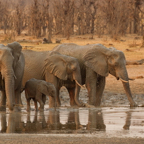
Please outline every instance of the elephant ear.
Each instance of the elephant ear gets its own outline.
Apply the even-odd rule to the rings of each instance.
[[[63,57],[64,56],[56,52],[52,52],[52,54],[51,52],[49,56],[45,61],[45,63],[44,70],[46,74],[46,71],[50,72],[50,73],[55,75],[57,77],[63,80],[67,80],[68,76],[67,72],[66,71],[67,67],[66,66],[66,62]]]
[[[8,47],[12,50],[12,54],[14,57],[14,67],[16,65],[18,61],[21,54],[22,46],[17,42],[12,42],[14,43],[10,43],[6,46]]]
[[[21,54],[22,46],[17,42],[12,42],[14,43],[10,43],[6,46],[12,49],[12,53],[15,58],[19,58],[19,57]]]
[[[87,51],[87,52],[84,56],[84,64],[88,67],[92,69],[94,71],[100,75],[105,77],[108,76],[109,72],[108,71],[108,67],[107,58],[105,53],[107,52],[107,48],[106,48],[102,45],[96,45],[91,49]]]

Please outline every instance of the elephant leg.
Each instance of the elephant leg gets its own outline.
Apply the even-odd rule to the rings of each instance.
[[[47,73],[45,76],[45,81],[49,82],[53,84],[54,84],[54,85],[56,89],[56,105],[57,107],[61,106],[61,104],[59,96],[59,92],[60,88],[58,84],[59,79],[57,77],[50,73]],[[50,101],[52,100],[53,102],[53,100],[51,97],[49,100],[49,103],[52,103]]]
[[[56,99],[57,107],[60,107],[61,105],[60,96],[59,98],[59,93],[60,89],[59,88],[55,91],[57,92],[56,96],[57,94]]]
[[[103,93],[105,86],[105,77],[99,76],[98,74],[97,78],[96,87],[96,101],[95,106],[100,106]]]
[[[21,95],[20,91],[16,91],[16,96],[18,104],[18,105],[23,106],[22,99],[21,100]]]
[[[21,99],[21,94],[19,89],[15,90],[15,110],[20,111],[21,111],[21,107],[23,106]]]
[[[46,99],[46,95],[43,94],[42,96],[42,100],[45,105]]]
[[[41,93],[37,91],[36,94],[35,98],[39,103],[40,105],[39,110],[43,110],[44,108],[44,104],[42,100],[42,93]]]
[[[27,110],[29,113],[30,109],[30,98],[28,98],[27,101]]]
[[[37,111],[38,110],[37,101],[34,97],[33,102],[34,100],[35,110]]]
[[[50,96],[48,96],[49,98],[49,108],[57,107],[56,106],[56,102],[54,97]]]
[[[87,67],[86,70],[86,87],[88,91],[89,103],[90,104],[96,106],[96,85],[97,75],[94,71]]]
[[[6,95],[5,91],[1,91],[2,94],[1,99],[0,107],[0,111],[6,111]]]
[[[75,88],[67,88],[68,92],[69,92],[70,100],[70,105],[72,106],[76,106],[77,104],[75,102],[74,98],[75,92]]]

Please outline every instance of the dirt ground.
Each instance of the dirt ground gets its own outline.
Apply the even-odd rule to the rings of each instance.
[[[55,38],[61,39],[61,43],[75,43],[81,45],[97,43],[101,43],[107,47],[114,47],[117,49],[122,50],[125,54],[127,60],[139,60],[144,58],[144,48],[142,45],[142,37],[135,35],[128,35],[124,37],[121,37],[119,40],[115,41],[106,36],[99,38],[96,36],[94,36],[94,39],[89,39],[90,35],[78,36],[71,37],[70,40],[67,40],[61,36],[57,36],[52,38],[53,44],[43,44],[41,43],[42,39],[35,39],[34,37],[30,37],[22,35],[21,36],[16,38],[16,42],[18,40],[23,47],[23,49],[30,49],[39,51],[50,50],[57,45],[59,45],[55,43]],[[113,144],[117,143],[119,144],[123,143],[128,144],[140,144],[144,143],[144,139],[140,138],[104,138],[80,135],[77,135],[76,137],[68,135],[63,137],[64,136],[60,136],[44,135],[8,135],[3,134],[5,135],[0,135],[0,143],[9,143],[23,144],[28,143],[32,144],[47,143],[71,144],[84,143],[84,144],[91,143],[101,143],[106,144],[104,143]],[[129,103],[126,96],[121,82],[116,80],[116,78],[110,75],[109,75],[106,80],[106,85],[103,97],[101,106],[127,106],[130,104]],[[135,101],[138,105],[144,105],[144,65],[128,65],[127,68],[129,77],[131,78],[135,78],[135,80],[131,81],[130,80],[130,85],[133,97]],[[61,91],[61,95],[60,95],[63,107],[64,106],[69,106],[69,99],[68,94],[65,88],[62,88]],[[80,100],[86,103],[88,99],[87,96],[87,91],[84,87],[81,91],[80,96]],[[0,36],[1,43],[5,44],[8,42],[3,41],[3,36]],[[25,100],[24,99],[24,93],[23,95],[23,103],[26,104]],[[23,41],[24,39],[29,40],[29,42],[25,42]]]
[[[11,134],[13,135],[0,135],[0,144],[142,144],[144,143],[144,139],[138,138],[140,139],[128,138],[102,138],[82,136],[76,136],[74,137],[69,135],[67,136],[56,136],[47,135],[49,136],[43,135],[21,135],[17,134],[15,135]]]

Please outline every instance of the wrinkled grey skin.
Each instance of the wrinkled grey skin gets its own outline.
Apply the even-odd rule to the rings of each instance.
[[[55,105],[56,95],[56,90],[54,85],[50,83],[43,80],[38,80],[34,78],[33,78],[29,80],[28,80],[25,85],[25,95],[27,102],[27,111],[30,111],[30,101],[32,98],[35,104],[35,108],[37,112],[38,108],[37,107],[37,102],[39,102],[40,106],[39,110],[44,110],[44,105],[46,101],[46,95],[50,97],[49,98],[51,102],[49,105],[49,109],[50,108],[57,106]]]
[[[77,81],[80,85],[81,83],[81,79],[79,63],[78,63],[77,59],[69,56],[62,55],[57,52],[47,51],[43,51],[39,52],[30,50],[25,50],[23,51],[25,58],[25,67],[23,81],[23,86],[25,85],[26,81],[32,78],[35,78],[40,80],[44,80],[53,84],[54,84],[55,87],[57,91],[56,102],[57,102],[57,106],[60,106],[61,104],[59,97],[59,91],[62,86],[65,86],[68,90],[70,97],[70,102],[71,106],[76,105],[81,106],[82,104],[81,102],[80,104],[79,98],[80,86],[74,82]]]
[[[21,90],[22,79],[24,70],[24,63],[25,65],[24,57],[21,51],[22,47],[18,42],[15,42],[11,43],[6,46],[5,46],[1,44],[0,47],[0,89],[2,93],[2,95],[0,105],[0,109],[1,111],[6,110],[6,98],[7,100],[8,107],[11,112],[14,108],[18,110],[21,102],[20,100],[21,94],[20,92]]]
[[[132,96],[129,84],[129,80],[126,67],[126,62],[125,57],[123,52],[115,49],[116,48],[107,48],[101,44],[93,44],[82,46],[77,45],[72,43],[70,44],[62,44],[57,46],[52,50],[59,52],[59,53],[74,57],[78,59],[81,70],[82,80],[82,84],[86,84],[86,85],[88,92],[89,100],[89,104],[96,106],[100,106],[101,102],[102,95],[105,87],[105,79],[108,75],[109,73],[116,77],[116,79],[121,79],[128,99],[131,107],[136,106],[136,104],[133,99]]]

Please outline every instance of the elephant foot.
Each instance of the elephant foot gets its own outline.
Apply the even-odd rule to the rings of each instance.
[[[70,103],[71,108],[72,107],[77,107],[75,108],[80,107],[85,107],[85,104],[83,103],[75,104],[77,103]]]
[[[0,111],[6,111],[6,105],[1,105],[0,107]]]
[[[80,101],[76,101],[76,105],[79,107],[85,107],[85,104],[84,103]]]
[[[23,104],[19,104],[19,107],[24,107]]]
[[[21,107],[19,105],[15,105],[13,109],[14,112],[20,112],[21,111]]]
[[[57,102],[56,107],[61,107],[61,105],[62,104],[58,103]],[[49,107],[51,107],[50,104]]]
[[[81,107],[85,107],[85,103],[79,103],[78,106]]]
[[[44,111],[44,108],[40,108],[39,106],[38,110],[41,111],[39,112]]]
[[[74,107],[79,106],[75,103],[71,103],[70,101],[70,106]]]
[[[137,107],[139,106],[135,103],[133,103],[129,105],[131,106],[129,107]]]
[[[125,130],[129,130],[130,125],[129,127],[129,125],[124,125],[123,128]]]
[[[83,104],[86,106],[84,107],[91,108],[95,108],[95,106],[93,105],[91,105],[87,103]]]

